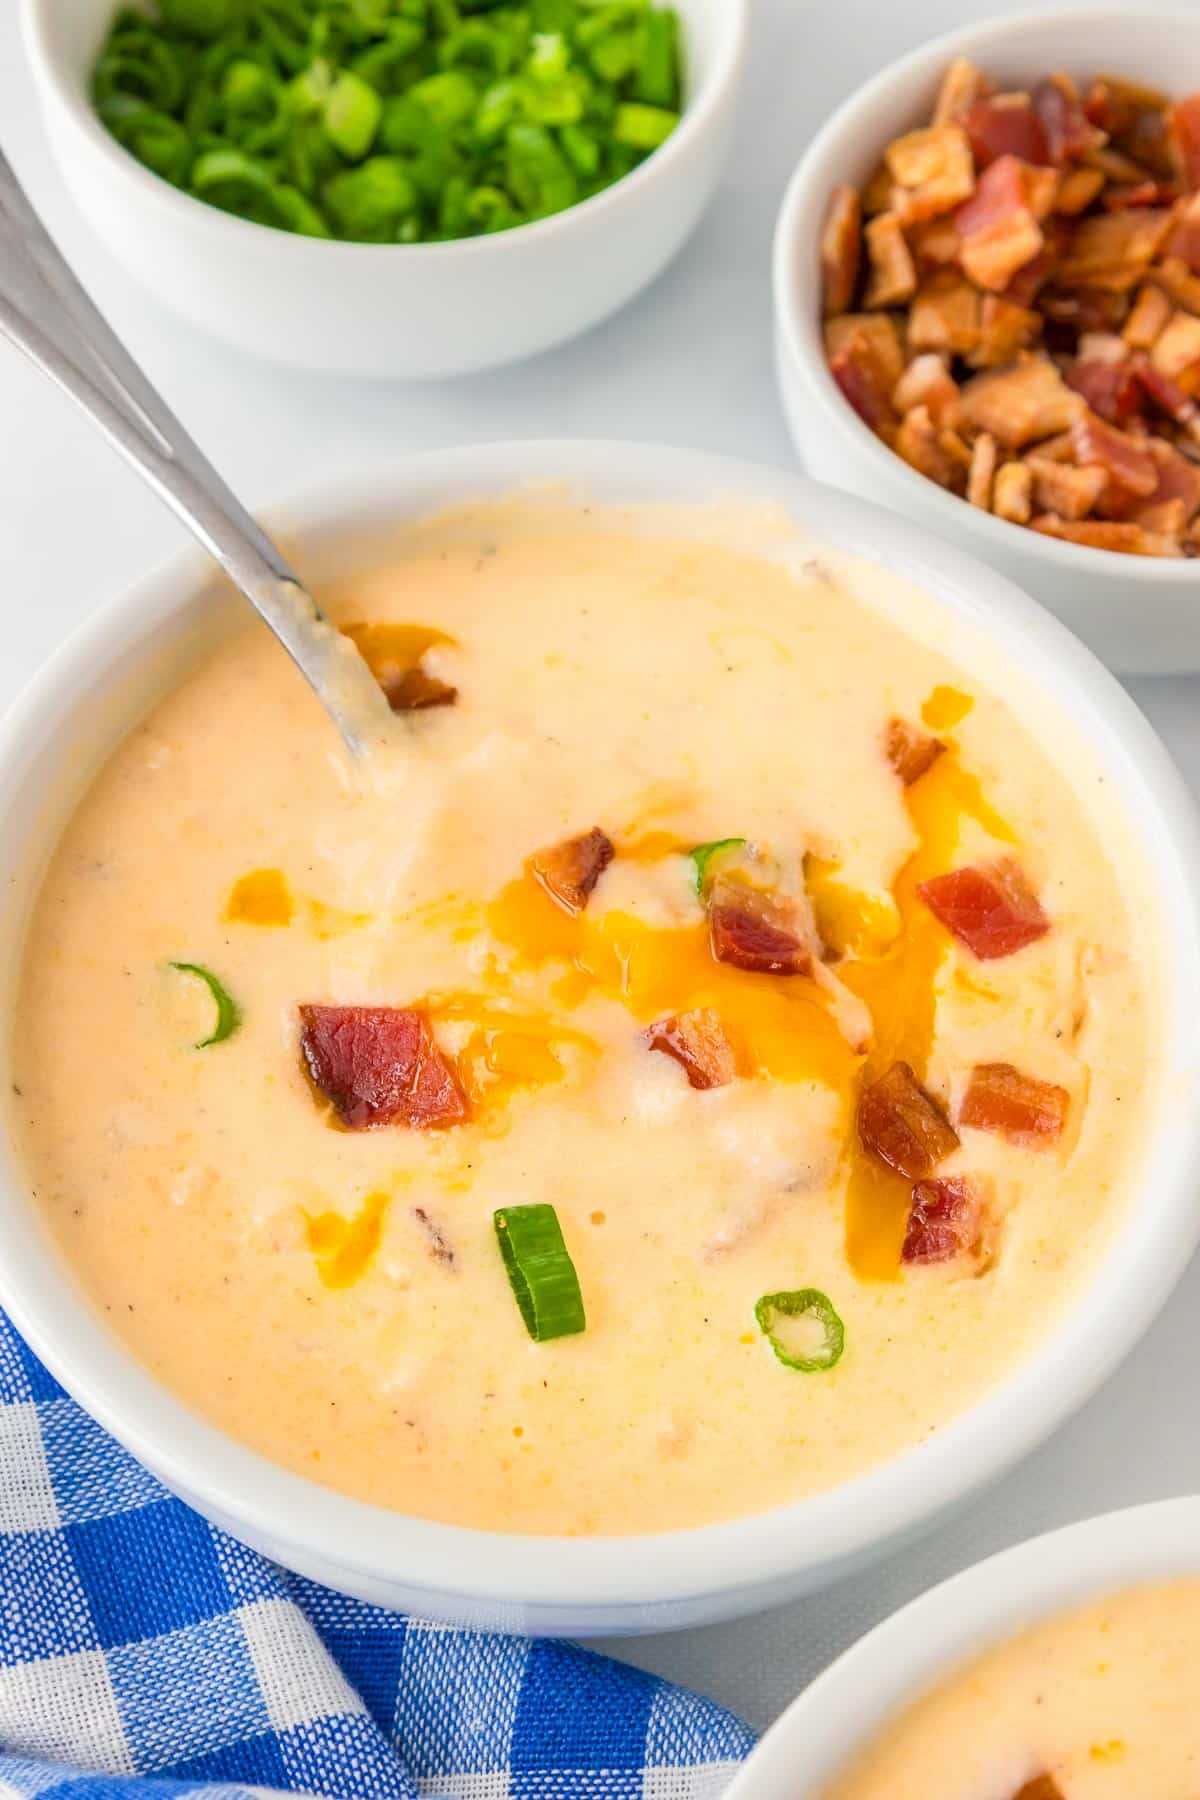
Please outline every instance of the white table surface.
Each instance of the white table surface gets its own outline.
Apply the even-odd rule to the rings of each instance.
[[[888,59],[978,14],[1022,9],[968,0],[754,0],[753,46],[736,150],[717,201],[678,263],[630,308],[574,345],[517,368],[445,384],[367,384],[298,376],[248,359],[192,332],[133,291],[76,215],[49,161],[16,31],[14,0],[0,0],[0,141],[68,255],[157,384],[237,490],[254,506],[339,471],[372,466],[418,449],[472,440],[572,434],[670,441],[786,464],[793,458],[774,390],[770,353],[768,262],[773,218],[789,169],[814,128],[845,93]],[[1058,1524],[1132,1502],[1200,1490],[1200,1438],[1193,1399],[1200,1345],[1200,1272],[1194,1265],[1145,1342],[1082,1414],[969,1514],[856,1581],[757,1619],[614,1646],[618,1653],[717,1697],[761,1728],[832,1655],[897,1605],[983,1554]],[[0,343],[0,590],[5,636],[0,672],[1,707],[74,623],[182,540],[178,527],[38,375]],[[1200,677],[1136,682],[1134,693],[1200,789]]]

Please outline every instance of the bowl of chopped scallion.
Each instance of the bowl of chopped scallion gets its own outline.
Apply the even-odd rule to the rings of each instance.
[[[234,0],[144,0],[136,7],[100,0],[23,0],[27,42],[54,147],[82,211],[133,276],[194,323],[279,360],[353,373],[416,376],[467,372],[541,351],[598,321],[655,276],[684,241],[714,189],[729,128],[745,33],[747,0]]]

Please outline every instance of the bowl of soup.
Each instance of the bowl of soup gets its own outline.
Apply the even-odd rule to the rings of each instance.
[[[275,522],[306,576],[389,692],[397,742],[355,764],[285,656],[192,559],[176,560],[97,612],[33,683],[0,739],[6,1112],[0,1185],[0,1291],[18,1326],[75,1397],[198,1510],[292,1567],[370,1599],[489,1626],[578,1633],[662,1629],[782,1602],[925,1524],[1018,1458],[1091,1392],[1154,1315],[1195,1243],[1200,866],[1190,802],[1161,745],[1116,683],[1055,623],[1000,578],[868,504],[772,471],[657,447],[564,443],[454,450],[301,503]]]
[[[1135,1800],[1193,1792],[1196,1776],[1195,1666],[1200,1650],[1200,1500],[1189,1497],[1126,1509],[1050,1533],[985,1561],[907,1605],[848,1651],[790,1707],[732,1783],[727,1800],[958,1800],[959,1796],[1037,1800],[1089,1800],[1114,1793]]]

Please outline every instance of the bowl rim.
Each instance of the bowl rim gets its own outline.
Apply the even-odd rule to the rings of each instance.
[[[1065,27],[1075,27],[1085,42],[1089,29],[1130,26],[1130,12],[1109,6],[1012,14],[957,28],[929,40],[858,86],[838,105],[806,147],[792,173],[777,215],[772,254],[773,303],[778,341],[790,365],[806,379],[809,395],[821,405],[828,423],[842,434],[855,454],[885,479],[894,479],[918,502],[923,501],[945,528],[979,532],[979,555],[1011,553],[1018,532],[1023,550],[1078,578],[1103,572],[1178,587],[1197,583],[1195,559],[1143,557],[1055,539],[983,511],[919,474],[876,436],[848,403],[831,376],[822,349],[819,317],[798,303],[795,286],[798,269],[817,258],[817,236],[801,243],[800,214],[816,195],[822,217],[829,188],[823,170],[847,136],[856,135],[861,120],[884,98],[937,72],[956,56],[1002,48],[1006,43],[1059,35]],[[1135,15],[1138,29],[1174,29],[1194,39],[1195,16],[1178,8],[1158,8]]]
[[[91,1312],[17,1184],[0,1180],[0,1297],[22,1335],[73,1396],[168,1485],[287,1560],[428,1589],[450,1600],[514,1607],[586,1608],[594,1620],[648,1608],[639,1629],[662,1628],[669,1606],[720,1602],[729,1613],[770,1605],[785,1581],[815,1586],[848,1559],[862,1558],[933,1520],[1032,1450],[1097,1388],[1155,1317],[1200,1237],[1194,1178],[1200,1163],[1200,1016],[1187,998],[1200,988],[1200,839],[1192,798],[1155,732],[1109,671],[1056,620],[1005,578],[929,532],[867,501],[769,466],[652,444],[570,439],[513,441],[436,451],[299,494],[267,514],[303,544],[370,518],[411,519],[472,495],[509,493],[546,478],[610,497],[703,501],[716,495],[779,503],[818,540],[889,566],[995,640],[1097,755],[1155,872],[1174,975],[1164,1001],[1163,1061],[1172,1103],[1155,1125],[1141,1182],[1152,1203],[1132,1206],[1082,1297],[1031,1356],[966,1413],[914,1448],[837,1488],[748,1517],[640,1536],[571,1538],[504,1533],[417,1519],[346,1497],[281,1468],[212,1427],[151,1377]],[[183,617],[212,570],[197,551],[168,558],[96,609],[62,642],[0,721],[0,839],[20,796],[25,750],[78,702],[111,646]]]
[[[907,1706],[982,1653],[1059,1613],[1143,1585],[1200,1575],[1200,1496],[1187,1495],[1114,1510],[1052,1530],[985,1558],[916,1597],[857,1639],[803,1690],[772,1725],[730,1785],[724,1800],[790,1800],[793,1795],[820,1793],[846,1763]]]
[[[498,233],[418,244],[376,244],[350,240],[316,238],[243,219],[177,188],[138,161],[107,130],[50,45],[47,19],[55,0],[20,0],[22,40],[33,69],[115,177],[129,179],[148,201],[216,231],[228,230],[232,250],[251,241],[265,242],[261,234],[300,245],[317,256],[355,255],[366,264],[399,252],[429,263],[478,258],[485,254],[519,255],[521,246],[542,244],[586,227],[572,221],[601,221],[622,199],[642,193],[652,183],[668,177],[693,143],[712,123],[734,91],[746,53],[751,0],[723,0],[712,10],[720,31],[713,63],[696,93],[684,104],[679,123],[666,140],[629,173],[599,192],[559,212]]]

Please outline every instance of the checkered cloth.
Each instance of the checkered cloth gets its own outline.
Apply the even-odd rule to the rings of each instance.
[[[0,1800],[237,1800],[276,1791],[365,1800],[701,1800],[719,1795],[753,1742],[742,1724],[706,1701],[638,1671],[565,1645],[473,1633],[387,1613],[290,1575],[212,1527],[168,1493],[71,1401],[0,1314]]]

